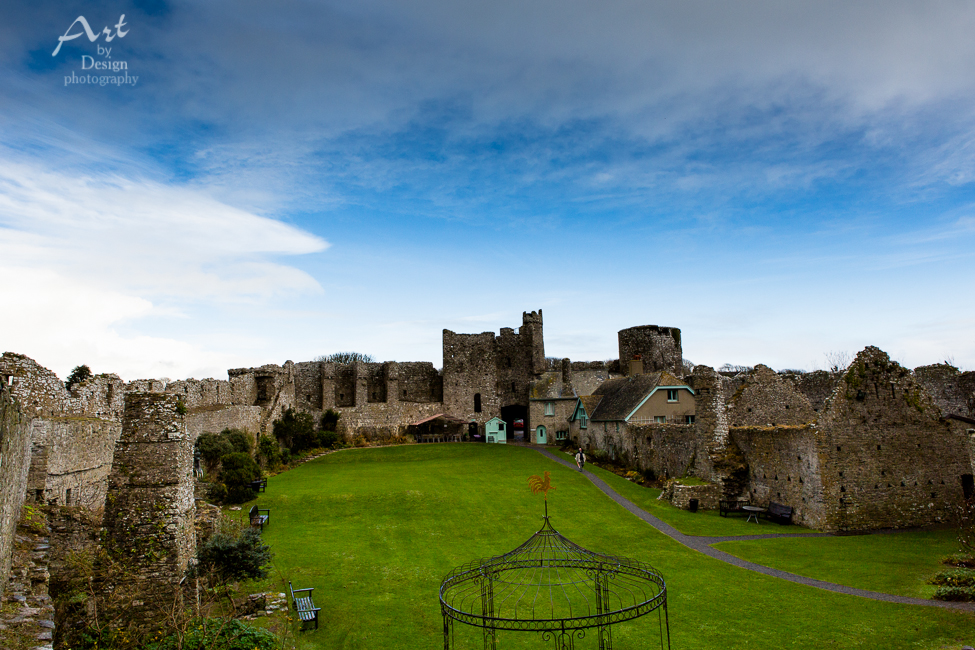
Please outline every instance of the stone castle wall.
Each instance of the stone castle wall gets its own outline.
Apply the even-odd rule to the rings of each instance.
[[[148,621],[167,612],[158,608],[170,602],[195,550],[193,479],[192,470],[193,447],[178,407],[178,397],[174,395],[142,392],[133,392],[126,395],[124,425],[116,450],[110,476],[104,521],[108,546],[117,558],[126,558],[126,565],[132,568],[132,575],[124,577],[128,588],[138,598],[122,605],[136,612],[142,611]]]
[[[858,355],[844,375],[819,423],[819,450],[827,530],[859,530],[868,528],[921,526],[952,521],[963,501],[962,476],[973,474],[967,443],[941,416],[940,409],[909,370],[902,367],[877,348],[868,347]]]
[[[6,352],[0,359],[0,380],[4,381],[28,418],[31,438],[31,464],[28,475],[27,496],[33,502],[99,508],[104,501],[115,442],[120,434],[125,391],[125,384],[115,375],[97,375],[76,386],[69,392],[55,374],[26,356]]]
[[[919,384],[924,387],[940,410],[943,416],[954,414],[969,417],[975,417],[975,372],[960,373],[954,366],[945,363],[919,367],[913,370],[915,377]]]
[[[766,366],[759,364],[751,371],[740,376],[740,382],[729,404],[730,426],[755,426],[800,425],[815,421],[817,416],[806,397],[795,388],[793,384]]]
[[[803,394],[809,402],[814,411],[821,412],[826,402],[836,387],[838,377],[826,371],[821,370],[813,372],[789,375],[791,379],[799,392]]]
[[[748,462],[748,484],[745,496],[754,504],[766,507],[772,501],[793,507],[793,522],[814,528],[824,528],[826,523],[822,488],[816,427],[805,425],[753,426],[731,427],[730,435]]]
[[[497,348],[495,344],[495,335],[491,332],[476,334],[457,334],[448,330],[443,331],[443,382],[444,410],[449,414],[470,421],[475,421],[482,425],[488,420],[500,413],[501,401],[497,391],[498,377]],[[475,394],[480,394],[480,412],[475,411]]]
[[[25,496],[30,462],[30,431],[29,420],[23,413],[4,381],[0,386],[0,478],[0,559],[0,596],[3,595],[9,574],[15,534]]]

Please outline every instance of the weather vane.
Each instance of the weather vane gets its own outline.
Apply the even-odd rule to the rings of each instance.
[[[528,478],[528,483],[530,488],[534,494],[543,493],[545,504],[545,517],[547,520],[547,494],[549,490],[555,490],[556,488],[551,483],[550,476],[550,472],[544,470],[542,478],[534,474]]]

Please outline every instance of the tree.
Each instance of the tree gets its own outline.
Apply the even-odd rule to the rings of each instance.
[[[226,485],[228,492],[227,503],[241,503],[251,500],[256,496],[256,492],[248,485],[261,477],[261,471],[254,459],[247,453],[240,452],[234,452],[221,458],[222,467],[220,474],[220,481]]]
[[[270,547],[262,541],[259,531],[253,528],[247,528],[237,536],[222,531],[216,533],[200,546],[197,553],[198,563],[198,572],[202,575],[211,575],[222,581],[230,582],[248,579],[262,579],[268,575],[268,565],[272,557]]]
[[[850,353],[846,351],[832,351],[825,354],[829,373],[837,375],[845,371],[852,361],[852,357]]]
[[[719,368],[719,372],[732,372],[737,373],[748,372],[754,369],[749,366],[738,365],[726,363]]]
[[[208,476],[217,470],[223,457],[236,451],[233,445],[224,435],[208,432],[204,432],[197,439],[195,446],[201,460]]]
[[[332,409],[327,409],[322,416],[321,421],[321,428],[325,431],[337,431],[337,424],[340,418],[340,413],[335,411]]]
[[[252,449],[251,436],[242,430],[227,428],[222,431],[221,435],[232,447],[236,452],[250,453]]]
[[[374,359],[371,355],[363,353],[353,352],[337,352],[329,355],[325,355],[315,358],[315,361],[345,364],[360,362],[367,363],[373,363]]]
[[[273,434],[284,446],[296,452],[313,447],[317,441],[317,436],[315,431],[314,420],[310,414],[303,412],[298,412],[289,407],[280,419],[273,421]]]
[[[79,365],[74,368],[68,377],[65,383],[66,388],[70,391],[74,386],[80,384],[94,376],[88,365]]]

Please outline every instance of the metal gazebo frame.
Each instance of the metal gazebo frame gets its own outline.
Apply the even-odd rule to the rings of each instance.
[[[451,650],[454,621],[483,629],[484,650],[497,650],[499,630],[540,632],[544,642],[552,642],[556,650],[574,650],[576,640],[585,639],[586,630],[597,629],[599,650],[612,650],[612,625],[641,617],[657,610],[660,627],[660,647],[670,649],[666,585],[662,575],[648,564],[625,558],[595,553],[577,545],[558,533],[550,524],[546,505],[543,527],[517,549],[503,555],[471,562],[451,570],[440,586],[440,600],[443,619],[444,650]]]

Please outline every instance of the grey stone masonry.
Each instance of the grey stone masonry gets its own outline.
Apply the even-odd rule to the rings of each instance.
[[[29,422],[5,384],[0,389],[0,475],[3,479],[0,483],[0,596],[2,596],[9,573],[13,542],[25,495],[30,459]]]
[[[165,599],[171,599],[195,552],[195,504],[193,496],[192,444],[186,432],[177,396],[157,393],[128,393],[122,435],[116,448],[106,501],[105,524],[108,548],[133,571],[126,579],[137,584],[138,599],[122,605],[144,611],[148,620],[165,612]]]

